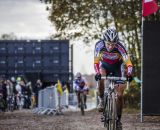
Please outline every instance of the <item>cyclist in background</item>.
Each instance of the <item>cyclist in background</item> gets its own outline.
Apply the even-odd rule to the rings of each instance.
[[[118,33],[117,33],[115,28],[111,28],[110,26],[103,34],[103,39],[98,41],[95,46],[94,55],[94,66],[96,74],[95,76],[95,80],[98,81],[99,81],[98,92],[99,103],[97,107],[99,111],[99,112],[103,112],[104,102],[104,80],[101,79],[101,76],[106,76],[112,73],[112,76],[120,77],[124,76],[125,72],[123,71],[125,71],[124,67],[126,67],[126,76],[128,81],[131,81],[132,79],[132,64],[125,48],[123,45],[123,43],[119,41]],[[123,104],[123,94],[125,87],[126,86],[124,81],[116,81],[116,83],[118,86],[116,89],[118,94],[117,107],[117,117],[118,115],[117,126],[121,128],[120,129],[122,128],[121,119]]]
[[[82,92],[83,91],[85,95],[84,100],[85,104],[85,108],[87,108],[86,102],[87,100],[87,95],[89,90],[86,84],[86,82],[82,77],[81,73],[79,72],[78,72],[75,77],[74,84],[73,86],[75,91],[77,95],[78,107],[80,107],[80,92]]]

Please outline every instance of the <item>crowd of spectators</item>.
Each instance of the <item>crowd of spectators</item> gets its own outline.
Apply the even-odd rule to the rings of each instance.
[[[34,84],[30,81],[25,81],[24,78],[20,77],[14,77],[8,78],[0,77],[0,110],[3,111],[9,111],[18,110],[24,108],[29,109],[33,107],[37,107],[38,105],[38,92],[42,89],[42,85],[43,85],[40,79],[37,79],[36,83]]]

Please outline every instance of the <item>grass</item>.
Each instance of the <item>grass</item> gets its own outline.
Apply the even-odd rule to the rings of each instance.
[[[140,109],[139,108],[135,108],[125,107],[127,108],[123,108],[123,113],[130,114],[135,114],[140,113]]]

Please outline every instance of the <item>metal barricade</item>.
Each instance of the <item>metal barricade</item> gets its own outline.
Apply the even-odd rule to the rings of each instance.
[[[66,91],[64,91],[60,99],[61,101],[60,102],[60,106],[64,107],[68,107],[69,103],[68,99],[69,101],[68,95]]]
[[[62,109],[65,107],[67,108],[69,104],[68,98],[68,94],[65,90],[62,95],[59,95],[57,91],[57,88],[54,86],[50,87],[48,87],[44,89],[39,91],[38,102],[38,107],[35,111],[34,109],[34,113],[43,114],[53,114],[58,113],[58,114],[62,113],[61,110]]]
[[[44,102],[43,104],[44,91],[46,90],[40,90],[38,96],[38,108],[42,108],[44,105],[43,106]]]
[[[77,105],[78,101],[77,102],[77,97],[75,93],[70,93],[69,96],[69,105],[75,105],[73,106]]]
[[[38,108],[32,111],[35,113],[42,114],[48,114],[46,115],[54,114],[52,115],[62,114],[62,108],[64,111],[64,109],[69,107],[68,111],[69,110],[76,110],[77,108],[77,97],[76,93],[69,93],[66,91],[65,90],[61,96],[57,91],[57,88],[54,86],[50,87],[48,87],[40,91],[39,90],[38,104]],[[88,95],[87,98],[87,107],[88,111],[90,109],[96,108],[96,97],[94,97],[94,98]]]
[[[47,87],[44,92],[43,103],[44,103],[43,107],[46,108],[57,109],[55,108],[59,105],[58,104],[57,92],[55,87]]]
[[[34,111],[35,113],[42,114],[54,114],[56,112],[58,105],[58,95],[57,90],[55,86],[51,86],[53,87],[48,87],[44,89],[39,91],[38,100],[38,108],[35,110]]]

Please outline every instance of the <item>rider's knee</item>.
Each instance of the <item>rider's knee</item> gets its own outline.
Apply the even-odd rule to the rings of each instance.
[[[102,78],[99,82],[99,87],[98,85],[99,89],[103,89],[104,87],[104,80]]]

